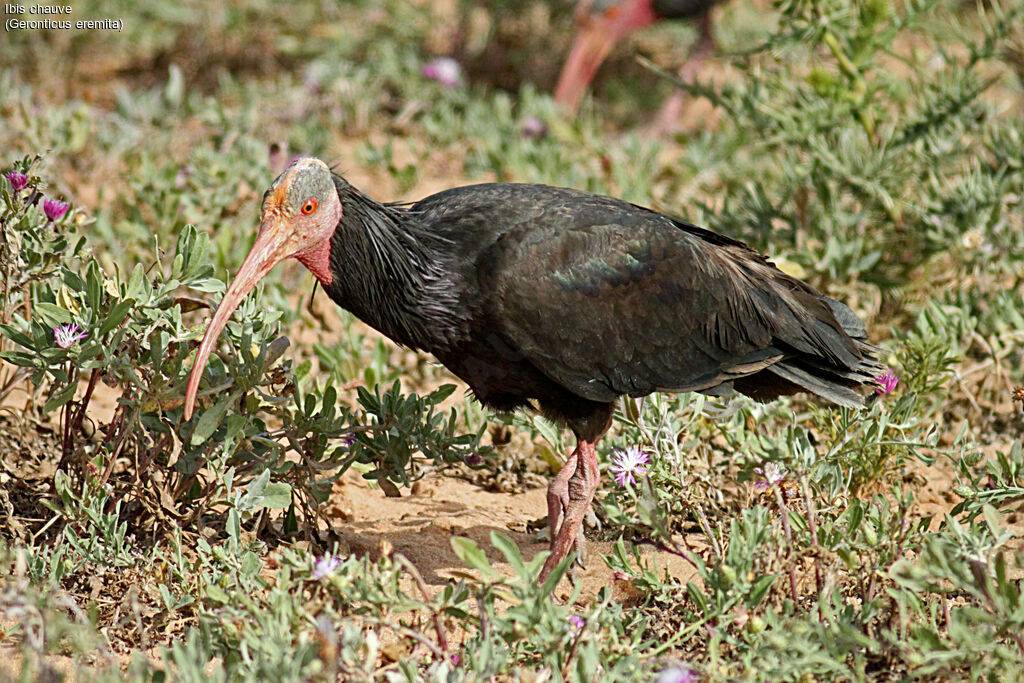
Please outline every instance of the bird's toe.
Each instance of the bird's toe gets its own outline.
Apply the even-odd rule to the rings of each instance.
[[[575,542],[576,558],[575,564],[578,564],[580,568],[585,568],[586,554],[586,542],[584,532],[584,525],[580,525],[579,529],[578,529]]]

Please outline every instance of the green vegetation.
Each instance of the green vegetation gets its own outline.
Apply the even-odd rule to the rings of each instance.
[[[660,139],[637,128],[674,84],[671,74],[614,59],[581,118],[567,121],[546,94],[572,22],[567,3],[225,3],[101,1],[77,18],[123,17],[124,32],[11,31],[0,49],[0,172],[0,202],[0,642],[22,680],[42,679],[61,664],[94,680],[649,680],[662,672],[714,681],[1017,680],[1024,665],[1022,405],[1012,395],[1024,382],[1024,3],[917,0],[731,2],[718,14],[719,55],[698,84],[683,84],[702,120]],[[457,536],[451,546],[467,570],[445,586],[430,586],[402,553],[359,554],[334,541],[326,508],[334,486],[350,469],[392,496],[424,476],[524,483],[523,442],[546,463],[570,444],[542,417],[489,417],[435,364],[381,341],[342,313],[333,343],[300,333],[320,323],[301,267],[278,267],[233,318],[207,371],[196,417],[183,424],[181,402],[205,315],[254,238],[259,196],[292,153],[333,160],[359,186],[380,199],[412,198],[461,183],[497,178],[577,187],[649,205],[743,239],[864,315],[900,382],[860,412],[814,405],[799,397],[768,404],[669,394],[624,404],[600,453],[607,473],[596,509],[616,585],[551,600],[558,573],[536,585],[543,555],[531,556],[504,534],[491,534],[491,549]],[[420,75],[425,60],[450,50],[467,66],[462,85],[449,89]],[[619,486],[606,468],[630,446],[651,456],[635,481]],[[649,30],[651,45],[682,42],[681,52],[653,50],[652,62],[668,66],[683,53],[690,28],[665,25]],[[681,558],[694,572],[685,580],[664,569],[664,557]],[[948,494],[924,504],[927,480]],[[496,438],[495,423],[523,439]],[[532,117],[546,130],[524,134]]]

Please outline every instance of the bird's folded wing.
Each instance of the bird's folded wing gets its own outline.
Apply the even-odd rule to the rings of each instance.
[[[588,223],[585,214],[573,216],[568,228],[548,231],[542,240],[536,227],[508,232],[492,247],[480,275],[502,335],[546,374],[584,398],[607,401],[619,394],[641,395],[655,391],[703,390],[762,370],[786,357],[805,357],[814,364],[841,369],[856,368],[862,356],[834,316],[827,299],[803,283],[779,271],[756,252],[735,241],[632,205],[602,206],[597,220]]]

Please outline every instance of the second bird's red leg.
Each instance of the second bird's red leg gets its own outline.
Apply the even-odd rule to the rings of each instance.
[[[581,539],[582,524],[599,484],[599,475],[596,451],[593,443],[581,440],[561,471],[550,484],[548,493],[549,525],[552,534],[551,554],[547,559],[540,575],[540,582],[544,581],[551,572],[568,554],[574,543]],[[582,554],[583,546],[581,541],[576,550]]]

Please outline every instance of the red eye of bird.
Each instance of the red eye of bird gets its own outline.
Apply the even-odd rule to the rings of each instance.
[[[316,199],[310,198],[302,207],[301,212],[307,215],[315,211],[317,207],[317,203]]]

